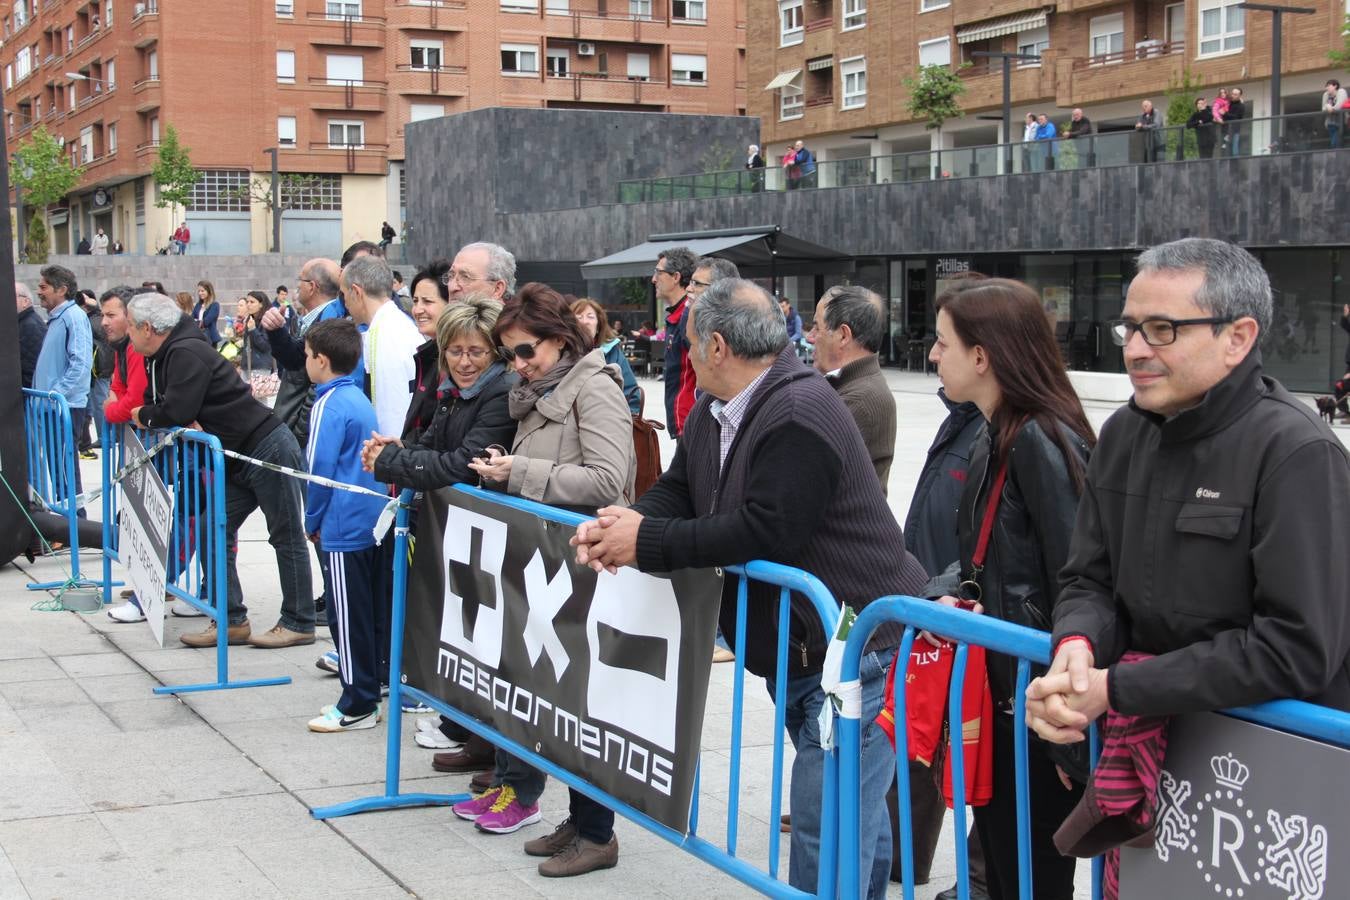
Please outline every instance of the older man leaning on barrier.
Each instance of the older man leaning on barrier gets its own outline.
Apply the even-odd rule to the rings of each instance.
[[[304,471],[305,463],[293,434],[270,410],[255,399],[234,368],[208,343],[192,318],[183,314],[173,299],[161,294],[141,294],[130,301],[131,343],[146,358],[148,381],[145,404],[132,410],[132,419],[142,428],[196,427],[217,437],[225,450],[255,459]],[[267,468],[232,459],[227,463],[226,518],[229,642],[271,648],[314,643],[315,616],[300,482]],[[239,528],[252,512],[261,507],[266,520],[269,542],[275,550],[282,597],[281,615],[276,625],[261,635],[252,636],[236,565]],[[180,637],[187,646],[204,647],[216,644],[216,626],[214,620],[205,631]]]
[[[858,610],[884,595],[919,591],[926,577],[920,564],[906,551],[902,531],[889,510],[857,428],[842,401],[820,375],[800,362],[787,343],[781,313],[767,292],[748,281],[729,279],[712,284],[689,310],[690,359],[703,395],[695,405],[669,470],[631,509],[607,507],[577,531],[578,560],[598,569],[634,564],[644,572],[731,565],[762,559],[799,567],[817,576],[838,600]],[[789,637],[786,724],[796,750],[791,787],[792,830],[789,882],[810,893],[817,889],[823,759],[817,716],[826,701],[820,679],[828,638],[808,603],[794,594]],[[865,730],[862,743],[862,794],[869,799],[862,824],[862,870],[870,872],[869,897],[884,897],[890,869],[891,844],[884,796],[894,774],[894,759],[885,735],[875,723],[888,667],[903,628],[892,623],[879,629],[867,649],[859,686]],[[748,670],[767,679],[770,695],[775,695],[778,590],[753,583],[749,588],[745,647],[737,648]],[[736,634],[736,581],[730,578],[721,601],[721,627],[726,635]]]
[[[1272,296],[1267,274],[1246,250],[1216,240],[1189,238],[1152,248],[1141,255],[1121,319],[1111,324],[1135,390],[1131,403],[1108,419],[1091,462],[1055,613],[1053,667],[1028,687],[1028,721],[1043,738],[1063,743],[1081,741],[1089,724],[1109,709],[1127,715],[1167,716],[1293,697],[1350,711],[1350,557],[1334,543],[1350,515],[1350,462],[1344,447],[1315,413],[1263,372],[1258,340],[1272,318]],[[1151,654],[1153,658],[1118,665],[1127,650]]]

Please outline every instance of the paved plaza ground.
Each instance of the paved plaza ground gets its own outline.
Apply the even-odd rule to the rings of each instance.
[[[323,628],[316,646],[271,651],[231,647],[231,673],[239,677],[292,676],[290,685],[164,697],[151,694],[154,686],[208,681],[214,678],[214,650],[185,649],[176,638],[205,620],[166,618],[165,648],[159,648],[145,624],[118,625],[104,616],[32,611],[27,582],[60,579],[66,558],[51,557],[0,568],[0,900],[63,898],[323,898],[327,900],[391,900],[408,896],[470,898],[546,897],[703,898],[757,896],[736,881],[622,819],[616,825],[621,850],[618,868],[573,879],[542,879],[520,846],[566,817],[567,792],[552,780],[541,802],[546,823],[509,836],[486,836],[441,807],[382,812],[320,822],[308,815],[311,808],[378,792],[384,773],[385,731],[380,729],[337,735],[311,734],[304,724],[338,696],[337,679],[318,672],[313,661],[332,644]],[[747,675],[740,855],[763,866],[768,846],[773,710],[761,680]],[[944,416],[934,376],[887,372],[899,406],[897,454],[890,481],[890,503],[902,520],[932,436]],[[704,726],[700,833],[714,843],[725,834],[733,666],[714,666]],[[258,515],[241,534],[240,572],[255,632],[273,625],[280,603],[274,560]],[[413,717],[404,715],[403,788],[409,792],[465,791],[469,776],[438,776],[430,769],[431,753],[412,744]],[[954,870],[951,836],[945,834],[924,899],[951,884]],[[660,383],[645,379],[649,412],[662,408]],[[1114,407],[1094,404],[1088,410],[1098,427]],[[1087,898],[1087,866],[1082,865],[1077,896]],[[97,463],[85,462],[85,484],[97,479]],[[82,564],[94,566],[98,554],[85,553]]]

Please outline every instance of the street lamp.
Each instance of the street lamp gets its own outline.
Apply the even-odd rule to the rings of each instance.
[[[271,155],[272,171],[271,193],[272,197],[272,221],[273,235],[272,248],[274,253],[281,254],[281,223],[279,171],[279,147],[268,147],[263,152]]]
[[[1003,89],[1002,118],[1004,149],[1004,174],[1010,174],[1012,170],[1011,115],[1011,61],[1015,59],[1020,60],[1040,60],[1039,54],[1031,54],[985,51],[972,51],[972,57],[1002,60],[1002,83]]]
[[[1271,118],[1275,120],[1278,145],[1283,146],[1283,122],[1278,119],[1281,114],[1282,21],[1283,13],[1298,14],[1314,14],[1318,12],[1315,8],[1283,6],[1250,2],[1242,2],[1237,4],[1238,9],[1269,12],[1273,14],[1272,31],[1272,49]]]

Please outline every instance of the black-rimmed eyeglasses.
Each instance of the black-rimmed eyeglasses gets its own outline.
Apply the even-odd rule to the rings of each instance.
[[[1149,318],[1137,323],[1123,318],[1108,321],[1108,326],[1114,343],[1119,346],[1127,345],[1135,333],[1140,333],[1149,346],[1167,346],[1177,341],[1177,328],[1194,325],[1221,325],[1233,323],[1234,316],[1183,319]]]

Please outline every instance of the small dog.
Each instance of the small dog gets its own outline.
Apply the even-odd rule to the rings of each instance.
[[[1315,401],[1319,412],[1319,416],[1329,424],[1333,424],[1336,412],[1337,403],[1334,397],[1330,396],[1318,396]]]

